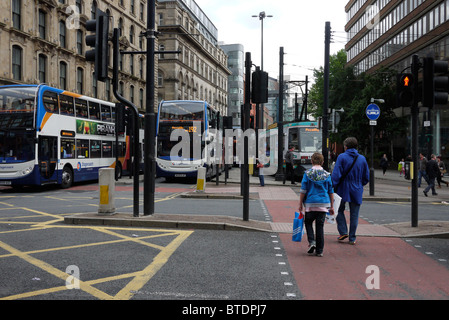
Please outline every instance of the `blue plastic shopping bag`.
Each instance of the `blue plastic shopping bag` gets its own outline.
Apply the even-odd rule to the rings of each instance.
[[[297,242],[301,242],[303,234],[304,234],[304,214],[300,212],[295,212],[295,217],[293,221],[293,230],[292,241]]]

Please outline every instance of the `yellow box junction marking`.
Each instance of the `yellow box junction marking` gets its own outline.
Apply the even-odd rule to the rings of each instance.
[[[33,256],[33,254],[44,252],[52,252],[120,243],[131,242],[160,251],[143,270],[86,281],[82,281],[82,266],[80,266],[81,272],[79,283],[81,290],[99,299],[106,300],[122,300],[131,299],[165,264],[182,243],[191,235],[194,231],[139,228],[115,227],[71,226],[53,224],[63,220],[63,215],[52,214],[24,207],[18,207],[4,202],[0,202],[5,208],[0,208],[4,212],[10,211],[12,216],[0,218],[0,223],[25,226],[29,224],[29,227],[16,230],[1,231],[0,234],[8,234],[20,232],[33,232],[48,229],[86,229],[107,234],[118,239],[66,246],[47,248],[29,251],[22,251],[1,240],[0,247],[8,253],[0,255],[0,264],[2,259],[14,256],[37,267],[61,280],[62,285],[34,291],[26,292],[9,296],[0,297],[0,300],[10,300],[27,298],[69,290],[78,290],[66,288],[65,282],[68,277],[74,276],[54,267],[48,263]],[[108,294],[94,287],[94,285],[127,278],[131,280],[115,295]],[[133,237],[120,234],[118,230],[131,230],[135,232],[150,232],[153,234],[146,236]],[[148,240],[163,237],[174,237],[166,246],[149,242]],[[35,218],[38,217],[46,217],[50,219],[44,222],[24,221],[24,218]],[[28,211],[36,215],[13,215],[14,210]],[[175,194],[159,200],[163,201],[171,199],[179,194]],[[16,222],[15,219],[22,219]]]

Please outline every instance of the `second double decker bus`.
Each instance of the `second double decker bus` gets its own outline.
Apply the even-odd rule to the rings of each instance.
[[[203,138],[209,135],[209,129],[216,129],[218,122],[218,112],[213,109],[206,101],[172,100],[174,101],[162,101],[159,106],[157,124],[157,154],[156,158],[157,168],[157,174],[159,177],[174,178],[197,177],[198,167],[206,167],[206,177],[210,177],[216,174],[217,167],[210,162],[208,158],[208,154],[203,152],[208,139]],[[172,141],[170,139],[172,132],[177,129],[185,130],[189,135],[189,139],[190,149],[186,158],[179,154],[175,155],[171,154],[173,148],[178,142]],[[200,139],[201,143],[201,156],[196,156],[193,147],[195,139]],[[201,124],[196,127],[195,124]]]

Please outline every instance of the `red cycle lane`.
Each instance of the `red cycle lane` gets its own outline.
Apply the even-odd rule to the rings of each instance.
[[[290,233],[281,233],[280,236],[290,265],[298,286],[304,299],[311,300],[338,300],[399,300],[420,299],[445,300],[449,299],[449,270],[428,256],[420,252],[400,238],[390,237],[364,237],[358,236],[356,245],[349,245],[347,241],[341,243],[336,240],[337,236],[332,234],[325,234],[324,257],[310,256],[306,253],[308,244],[305,237],[301,243],[292,242]],[[273,222],[292,222],[294,212],[297,207],[298,201],[287,201],[265,200],[265,205],[273,218]],[[360,224],[367,222],[360,218]]]

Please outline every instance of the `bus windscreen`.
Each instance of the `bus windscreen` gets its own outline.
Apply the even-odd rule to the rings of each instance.
[[[197,102],[181,101],[179,102],[164,102],[161,107],[159,119],[162,121],[166,120],[179,121],[202,121],[204,118],[204,102]]]
[[[31,113],[34,111],[34,107],[37,89],[37,87],[24,87],[5,87],[0,89],[0,114],[9,113]]]

